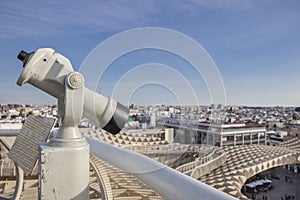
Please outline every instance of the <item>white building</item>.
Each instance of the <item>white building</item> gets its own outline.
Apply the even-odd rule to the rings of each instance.
[[[245,125],[247,124],[217,124],[203,123],[199,123],[198,128],[197,134],[197,138],[199,143],[216,145],[219,146],[230,146],[241,145],[262,144],[266,144],[267,140],[266,135],[267,137],[265,126],[257,124]]]

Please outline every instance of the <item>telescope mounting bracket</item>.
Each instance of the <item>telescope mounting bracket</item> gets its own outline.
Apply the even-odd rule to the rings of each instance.
[[[82,138],[81,137],[77,127],[81,119],[83,114],[84,94],[84,78],[80,73],[76,72],[71,72],[65,77],[64,86],[65,84],[64,91],[64,95],[60,98],[58,98],[58,105],[59,121],[61,121],[60,128],[56,137],[56,139],[61,139],[65,140]]]

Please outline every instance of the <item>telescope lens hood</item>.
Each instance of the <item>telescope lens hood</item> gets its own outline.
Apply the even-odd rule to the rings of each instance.
[[[124,125],[128,120],[128,115],[129,111],[128,108],[118,102],[117,103],[116,109],[112,117],[108,123],[103,127],[103,129],[109,132],[114,135],[120,132]]]

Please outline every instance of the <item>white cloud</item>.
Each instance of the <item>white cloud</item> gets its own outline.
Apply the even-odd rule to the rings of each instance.
[[[166,11],[175,13],[179,12],[178,16],[187,14],[194,15],[198,15],[202,10],[217,11],[242,11],[261,4],[260,1],[234,0],[188,0],[184,1],[176,0],[153,1],[149,0],[113,1],[96,0],[88,1],[77,1],[76,2],[70,0],[62,1],[34,1],[22,2],[6,1],[0,3],[0,37],[9,38],[23,36],[37,36],[63,34],[78,34],[96,32],[101,32],[118,31],[134,27],[149,26],[153,23],[157,23],[168,14]]]
[[[259,7],[265,6],[275,2],[277,0],[263,0],[265,1],[257,0],[251,0],[253,1],[245,0],[185,0],[183,4],[182,2],[184,1],[178,0],[171,0],[167,1],[163,1],[168,3],[171,7],[175,8],[178,10],[189,11],[193,14],[196,14],[202,11],[213,11],[220,12],[218,11],[227,12],[243,12],[251,9],[255,9]]]
[[[18,4],[15,2],[8,1],[0,3],[0,37],[5,37],[9,38],[13,37],[39,35],[72,34],[76,34],[95,32],[105,32],[119,30],[125,28],[133,24],[142,26],[144,21],[148,21],[147,14],[153,12],[152,3],[149,1],[130,1],[132,2],[124,1],[77,1],[76,4],[72,1],[68,0],[69,1],[42,1],[24,2]]]

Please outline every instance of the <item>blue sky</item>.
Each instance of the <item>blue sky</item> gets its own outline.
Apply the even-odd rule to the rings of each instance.
[[[50,47],[61,53],[70,59],[74,67],[77,71],[86,57],[99,43],[116,34],[133,28],[152,27],[161,27],[171,29],[182,33],[192,38],[203,46],[216,64],[222,77],[226,91],[226,103],[232,105],[291,105],[300,106],[300,83],[299,79],[300,69],[300,2],[296,0],[281,1],[277,0],[252,1],[242,0],[187,0],[183,1],[175,0],[158,0],[108,1],[92,1],[47,1],[0,1],[0,103],[54,104],[56,100],[29,85],[18,87],[16,81],[22,70],[22,64],[15,58],[20,50],[33,51],[42,47]],[[167,53],[155,50],[144,50],[126,54],[112,64],[101,79],[97,86],[98,90],[105,95],[111,96],[114,85],[122,76],[127,71],[139,65],[150,63],[160,63],[175,69],[190,82],[191,86],[194,90],[200,104],[211,104],[210,97],[202,78],[196,77],[192,67],[182,59]],[[171,90],[156,83],[145,85],[134,92],[129,102],[122,103],[151,104],[163,103],[172,104],[178,103],[176,96],[189,94],[172,94]],[[176,85],[176,80],[166,75],[166,79],[176,87],[184,91],[181,84]],[[180,104],[193,104],[193,101],[185,100]],[[138,76],[135,80],[137,84],[144,76]],[[154,70],[153,73],[160,73]]]

